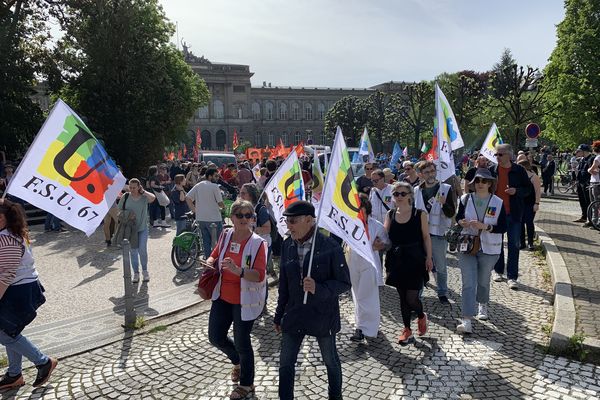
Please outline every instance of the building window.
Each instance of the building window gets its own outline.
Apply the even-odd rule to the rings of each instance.
[[[296,104],[294,101],[291,106],[291,111],[292,119],[295,120],[299,120],[300,118],[300,107],[297,102]]]
[[[220,119],[224,118],[224,106],[222,101],[220,100],[214,100],[213,107],[214,117]]]
[[[260,120],[261,118],[260,104],[256,102],[255,101],[252,105],[252,111],[253,119],[256,120]]]
[[[312,106],[310,103],[306,103],[304,109],[304,119],[307,120],[312,120],[313,118]]]
[[[325,106],[323,103],[319,103],[318,106],[318,119],[320,120],[324,120],[325,118]]]
[[[287,106],[285,103],[280,103],[279,108],[279,119],[282,120],[286,120],[288,119],[288,115]]]
[[[234,118],[242,119],[244,118],[244,114],[243,110],[245,105],[241,104],[237,104],[233,106],[234,116]]]
[[[206,106],[199,108],[198,114],[198,118],[203,119],[207,119],[209,116],[209,109],[207,104]]]
[[[244,93],[245,91],[245,86],[234,85],[233,88],[233,92],[236,93]]]
[[[322,145],[327,145],[327,136],[325,131],[322,131],[321,134]]]
[[[281,136],[282,141],[285,147],[286,146],[288,145],[288,134],[287,132],[283,132]]]
[[[295,136],[295,142],[294,144],[296,145],[300,143],[302,139],[301,133],[298,131],[296,131]]]
[[[273,132],[269,132],[268,135],[268,144],[269,146],[273,146],[275,145],[274,140],[274,136]]]
[[[254,142],[255,147],[262,147],[261,140],[261,134],[260,132],[256,132],[255,134],[255,138]]]
[[[273,120],[273,105],[271,102],[267,102],[265,105],[265,119],[268,120]]]

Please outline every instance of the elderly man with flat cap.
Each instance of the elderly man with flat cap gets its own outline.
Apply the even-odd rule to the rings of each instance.
[[[342,399],[342,373],[336,345],[336,335],[341,329],[339,302],[339,295],[351,289],[349,270],[342,249],[337,242],[317,231],[311,272],[308,277],[309,263],[313,237],[316,227],[314,206],[309,202],[299,201],[289,206],[284,212],[290,235],[283,241],[280,265],[279,294],[278,302],[274,318],[275,330],[282,335],[279,375],[279,399],[294,399],[295,364],[305,335],[316,337],[327,370],[329,399]],[[304,293],[308,292],[307,303],[303,305]]]

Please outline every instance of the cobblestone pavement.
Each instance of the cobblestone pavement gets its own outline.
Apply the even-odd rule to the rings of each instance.
[[[411,346],[402,347],[395,343],[400,330],[400,314],[397,293],[390,287],[381,288],[382,310],[381,333],[364,345],[348,341],[353,329],[353,305],[348,294],[342,297],[342,330],[337,338],[344,376],[344,395],[346,399],[478,399],[482,398],[505,399],[528,398],[574,399],[599,398],[600,367],[545,355],[542,348],[548,341],[542,328],[549,323],[552,310],[548,285],[543,279],[543,263],[528,252],[521,255],[521,290],[511,292],[505,283],[493,283],[490,310],[490,321],[474,322],[474,335],[463,337],[455,333],[456,319],[460,314],[460,274],[452,257],[449,284],[452,307],[440,305],[432,287],[425,290],[425,307],[430,317],[430,332]],[[230,368],[224,355],[209,345],[207,337],[207,312],[197,317],[145,334],[126,338],[121,342],[62,360],[48,387],[34,390],[29,386],[4,394],[2,398],[35,399],[71,398],[76,399],[225,399],[233,388],[228,379]],[[268,313],[255,322],[252,338],[256,357],[256,399],[277,399],[279,338],[272,329],[272,315],[276,294],[274,290],[269,297]],[[314,340],[306,339],[299,358],[296,394],[298,399],[320,399],[326,397],[326,373]],[[26,382],[33,382],[34,370],[25,370]]]
[[[592,229],[582,227],[582,223],[571,222],[581,215],[580,207],[577,201],[571,201],[551,199],[542,199],[541,210],[536,217],[535,223],[547,232],[556,244],[566,264],[573,286],[573,293],[577,314],[577,331],[582,333],[586,336],[600,340],[600,232]]]

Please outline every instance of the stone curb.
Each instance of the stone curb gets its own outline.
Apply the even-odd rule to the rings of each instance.
[[[554,303],[554,319],[549,347],[552,350],[561,352],[571,348],[571,338],[575,335],[576,321],[576,311],[572,288],[572,283],[565,262],[556,245],[549,235],[536,224],[535,229],[545,253],[551,274],[553,283]],[[592,338],[584,338],[583,347],[593,359],[600,357],[600,341]]]
[[[80,347],[63,354],[58,354],[59,358],[62,359],[73,357],[117,342],[128,340],[135,336],[147,334],[158,326],[167,326],[179,323],[191,318],[193,318],[210,311],[210,301],[200,300],[196,302],[167,312],[148,319],[143,328],[135,330],[127,330],[123,329],[119,334],[98,341],[90,342],[89,345]],[[279,278],[268,276],[271,278],[268,282],[268,288],[278,286]],[[32,368],[33,364],[27,367]]]

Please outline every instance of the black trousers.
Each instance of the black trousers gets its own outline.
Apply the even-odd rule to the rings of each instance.
[[[579,183],[578,182],[577,188],[577,192],[578,198],[582,212],[582,218],[587,220],[587,210],[591,202],[589,190],[587,189],[586,185]]]

